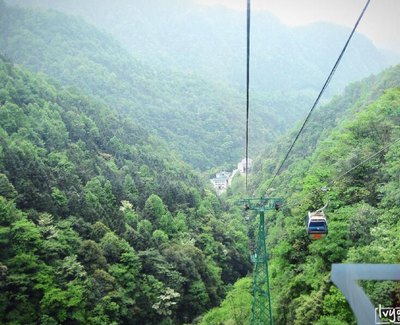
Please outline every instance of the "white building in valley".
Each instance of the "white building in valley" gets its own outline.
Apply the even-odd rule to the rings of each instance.
[[[238,168],[233,170],[232,172],[228,172],[224,171],[218,173],[217,172],[215,177],[210,180],[213,185],[215,190],[219,194],[223,193],[231,184],[234,177],[238,172],[243,176],[246,172],[246,159],[243,159],[242,161],[238,163]],[[252,170],[253,166],[253,161],[250,159],[248,159],[248,170],[249,174]]]
[[[230,185],[230,179],[231,173],[224,171],[217,173],[215,178],[211,179],[212,184],[213,182],[214,187],[218,194],[220,194],[227,189],[228,185]]]

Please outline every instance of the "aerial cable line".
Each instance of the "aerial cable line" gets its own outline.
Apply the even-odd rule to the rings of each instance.
[[[244,206],[246,210],[251,210],[256,211],[259,215],[257,248],[254,257],[253,292],[252,296],[251,319],[250,321],[251,325],[273,325],[272,309],[270,295],[269,277],[268,268],[268,257],[266,243],[265,216],[265,212],[274,209],[282,200],[278,198],[260,198],[258,199],[250,198],[240,200],[235,204]],[[250,70],[250,17],[251,11],[250,0],[247,0],[247,68],[246,91],[246,124],[245,173],[246,181],[245,185],[247,194],[248,188],[248,182],[249,160],[248,156],[249,138],[249,92]]]
[[[372,154],[365,159],[361,162],[332,180],[327,184],[328,187],[332,185],[336,182],[341,179],[348,174],[359,167],[378,155],[390,147],[399,142],[400,142],[400,138],[399,138],[385,146],[381,149],[378,151]]]
[[[248,188],[248,163],[249,159],[248,155],[249,139],[249,100],[250,78],[250,37],[251,9],[251,5],[250,0],[247,0],[247,64],[246,87],[246,127],[245,150],[245,190],[247,194]]]
[[[372,0],[367,0],[367,1],[347,40],[338,58],[329,75],[322,88],[313,105],[295,138],[291,145],[282,162],[273,177],[270,183],[267,188],[267,192],[270,189],[276,178],[280,174],[281,170],[288,158],[296,143],[304,129],[310,118],[319,101],[329,84],[348,46],[361,20],[371,1]]]
[[[397,139],[391,142],[382,148],[378,151],[372,154],[363,160],[359,163],[348,170],[344,172],[327,183],[327,185],[321,188],[321,191],[325,191],[324,192],[328,191],[330,186],[331,186],[354,170],[363,165],[370,160],[377,156],[384,151],[388,149],[397,143],[400,143],[400,138],[397,138]],[[292,207],[296,206],[300,204],[301,200],[298,200],[293,203],[289,205],[286,203],[282,203],[281,207],[282,206],[287,206]]]

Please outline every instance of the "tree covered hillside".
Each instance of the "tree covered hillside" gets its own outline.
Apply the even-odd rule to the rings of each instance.
[[[285,175],[285,170],[292,164],[310,156],[323,139],[329,136],[333,129],[342,121],[348,119],[352,119],[354,114],[365,109],[370,104],[384,94],[387,89],[400,86],[400,64],[391,68],[387,69],[377,75],[373,75],[360,81],[348,85],[342,95],[335,96],[329,103],[318,108],[315,111],[306,126],[283,169],[283,175]],[[299,126],[279,139],[277,143],[268,145],[264,153],[261,157],[260,162],[255,165],[256,170],[268,178],[254,178],[254,188],[257,188],[259,193],[265,193],[271,179],[266,176],[271,177],[276,170],[277,164],[282,161],[300,126]],[[272,156],[269,152],[273,152]]]
[[[108,35],[100,32],[80,19],[63,15],[54,11],[41,11],[8,7],[0,0],[0,52],[15,63],[22,64],[35,71],[43,72],[58,80],[64,85],[77,87],[133,119],[151,132],[160,136],[181,155],[182,159],[203,170],[222,165],[236,163],[242,156],[243,139],[242,122],[245,116],[243,111],[244,99],[238,91],[222,83],[210,82],[193,74],[169,70],[167,66],[155,68],[144,64],[133,57]],[[307,98],[296,96],[281,99],[275,97],[254,100],[253,106],[256,113],[253,122],[259,132],[251,135],[257,145],[254,150],[259,151],[268,138],[270,142],[278,133],[285,129],[301,115],[301,107],[306,107]]]
[[[156,139],[128,120],[122,118],[101,103],[73,89],[60,86],[1,59],[0,64],[0,324],[180,324],[188,322],[219,302],[225,291],[226,286],[248,272],[246,228],[240,223],[240,216],[228,214],[220,201],[203,183],[199,176]]]
[[[83,2],[79,0],[60,1],[38,0],[13,0],[9,2],[29,6],[38,6],[52,8],[83,17],[100,28],[109,32],[134,54],[149,63],[163,66],[166,64],[198,73],[210,79],[226,81],[244,90],[246,43],[245,13],[221,6],[210,7],[201,5],[192,0],[151,0],[143,1],[121,0],[114,1],[100,0],[87,0]],[[252,15],[252,88],[262,93],[286,95],[319,91],[323,81],[333,64],[350,32],[348,28],[322,22],[300,27],[290,27],[284,24],[270,12],[254,11]],[[349,83],[378,72],[393,63],[398,63],[400,59],[399,55],[390,56],[376,48],[371,41],[358,33],[353,41],[329,91],[334,94]],[[342,8],[343,15],[349,15],[348,8]],[[293,10],[288,3],[287,10]],[[242,3],[245,10],[246,2]]]
[[[304,228],[304,220],[307,210],[314,210],[322,207],[324,200],[320,188],[382,148],[400,138],[400,88],[390,89],[375,102],[349,120],[344,120],[318,147],[314,154],[303,162],[291,166],[291,180],[287,182],[289,193],[288,206],[293,208],[277,217],[270,231],[271,259],[272,278],[276,289],[279,283],[279,290],[275,290],[276,304],[278,320],[282,322],[295,319],[295,324],[313,323],[322,324],[329,324],[334,321],[340,325],[354,322],[343,297],[336,288],[327,282],[332,263],[399,263],[400,224],[399,195],[400,184],[399,179],[400,141],[394,145],[337,181],[331,185],[329,193],[330,205],[326,212],[329,220],[329,233],[325,239],[313,242],[307,239]],[[400,287],[398,283],[369,281],[363,285],[375,305],[400,306]],[[279,240],[285,238],[284,242]]]
[[[287,166],[274,185],[273,196],[284,197],[286,201],[282,211],[269,216],[266,221],[268,246],[270,255],[271,296],[276,324],[303,324],[334,325],[355,324],[355,319],[343,295],[329,280],[332,263],[378,263],[400,264],[400,230],[400,67],[398,66],[379,75],[350,86],[343,96],[336,98],[312,117],[313,121],[309,126]],[[250,319],[250,299],[239,299],[251,295],[251,287],[247,278],[239,281],[219,308],[213,310],[205,316],[202,324],[217,324],[221,323],[244,324]],[[400,306],[400,283],[388,281],[363,281],[362,286],[375,306]],[[325,212],[328,218],[329,234],[322,240],[311,240],[306,233],[305,218],[307,211],[314,211],[322,207],[327,200],[320,188],[328,186],[329,205]],[[269,152],[271,159],[264,159],[254,178],[253,189],[264,195],[275,167],[285,152],[285,148]],[[342,177],[340,176],[382,149],[383,151]],[[323,132],[315,130],[316,126],[328,127]],[[333,114],[333,109],[338,109],[337,115]],[[323,123],[322,118],[329,121]]]
[[[248,325],[252,298],[251,260],[257,243],[258,216],[234,204],[243,196],[244,178],[237,173],[227,191],[219,197],[202,174],[233,165],[243,156],[245,99],[240,81],[244,76],[244,15],[220,7],[199,9],[191,0],[115,1],[111,12],[110,1],[64,1],[42,0],[0,1],[0,324],[177,325]],[[285,201],[280,210],[265,214],[272,303],[275,324],[355,325],[354,316],[340,291],[329,281],[332,263],[400,263],[400,65],[349,85],[343,93],[315,111],[273,187],[268,186],[298,129],[286,133],[304,114],[337,54],[348,31],[334,26],[319,24],[301,28],[288,28],[271,15],[262,13],[253,15],[252,64],[251,89],[250,154],[254,161],[247,195],[282,197]],[[390,61],[366,39],[358,35],[335,76],[332,93],[354,79],[380,69]],[[388,281],[362,281],[362,285],[375,305],[400,307],[400,283]],[[320,240],[311,240],[306,233],[305,215],[322,207],[328,198],[329,235]],[[54,7],[65,11],[12,7],[16,3]],[[328,186],[327,198],[320,189]],[[87,13],[90,8],[97,19]]]

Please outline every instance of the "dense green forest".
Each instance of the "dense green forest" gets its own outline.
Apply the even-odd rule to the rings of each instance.
[[[124,120],[102,104],[72,89],[67,89],[1,60],[0,65],[0,268],[0,324],[57,324],[61,323],[110,324],[164,324],[188,322],[220,301],[227,285],[249,272],[246,229],[240,222],[240,214],[229,214],[214,193],[208,189],[201,178],[145,131],[128,120]]]
[[[285,197],[286,203],[281,212],[272,214],[267,218],[268,244],[270,251],[271,291],[275,324],[303,324],[334,325],[355,324],[355,319],[343,295],[329,280],[332,263],[381,263],[400,264],[400,232],[400,142],[394,142],[400,138],[400,65],[379,74],[349,86],[345,92],[317,111],[302,137],[289,162],[273,186],[273,196]],[[251,278],[244,278],[237,282],[220,307],[212,310],[203,319],[202,324],[248,324],[250,315]],[[259,162],[252,186],[258,195],[265,195],[277,162],[281,161],[294,134],[290,134],[281,140],[280,146],[271,149]],[[334,183],[329,185],[329,206],[327,210],[329,233],[324,239],[314,241],[308,238],[305,229],[305,217],[308,212],[322,207],[326,199],[320,189],[336,179]],[[387,281],[364,281],[363,286],[374,305],[400,306],[400,283]],[[380,154],[341,178],[337,179],[342,174],[391,143],[395,143]],[[230,200],[237,199],[232,192]]]
[[[244,33],[241,14],[221,7],[204,8],[186,0],[120,1],[110,12],[111,2],[89,0],[84,2],[36,0],[10,1],[0,0],[0,325],[24,324],[241,325],[249,324],[252,298],[251,256],[256,246],[258,215],[241,209],[235,202],[245,195],[283,197],[282,209],[266,214],[272,305],[275,324],[355,325],[354,317],[343,295],[330,281],[331,263],[400,263],[400,107],[400,65],[348,85],[340,96],[329,97],[349,82],[384,68],[399,57],[381,52],[366,38],[358,34],[332,84],[332,88],[314,114],[271,189],[268,184],[298,130],[295,126],[304,114],[349,30],[323,23],[297,28],[287,27],[267,12],[254,15],[252,70],[250,151],[255,162],[246,195],[243,177],[237,175],[224,195],[218,196],[205,176],[226,167],[229,171],[243,155],[245,107],[242,79],[244,75]],[[400,306],[400,283],[387,281],[364,281],[362,285],[375,305]],[[322,240],[311,240],[306,234],[305,215],[323,206],[327,199],[320,188],[329,186],[327,215],[330,233]],[[387,145],[385,150],[342,177],[338,177]],[[61,11],[27,8],[36,5]],[[266,38],[265,29],[274,30],[273,36]]]
[[[101,32],[81,19],[51,11],[7,7],[0,0],[0,53],[14,62],[21,64],[34,71],[45,73],[67,86],[75,86],[100,99],[110,106],[127,115],[165,140],[178,152],[183,160],[202,170],[224,165],[232,165],[242,158],[244,138],[242,129],[244,97],[242,92],[244,71],[244,52],[236,49],[244,47],[244,36],[240,14],[222,10],[197,10],[195,5],[189,2],[184,5],[180,2],[139,2],[132,6],[127,1],[93,3],[89,1],[76,5],[72,2],[13,1],[9,4],[54,6],[75,14],[73,9],[110,34]],[[280,23],[273,17],[256,16],[254,24],[254,57],[252,61],[252,117],[251,148],[255,155],[285,131],[291,128],[310,105],[313,96],[333,62],[348,31],[342,28],[324,25],[292,30]],[[332,89],[341,88],[350,81],[380,70],[393,61],[379,51],[365,38],[358,36],[339,70]],[[274,37],[266,39],[266,30],[275,30]],[[119,25],[126,29],[115,32]],[[111,37],[118,37],[119,43]],[[143,19],[130,19],[139,16]],[[118,7],[111,10],[110,5]]]
[[[52,8],[75,15],[79,15],[96,26],[110,33],[134,55],[153,65],[162,67],[166,65],[198,73],[209,79],[225,81],[241,89],[245,88],[245,17],[244,13],[225,6],[206,7],[193,0],[150,0],[144,1],[120,0],[111,2],[106,0],[87,0],[83,2],[79,0],[60,1],[38,0],[9,0],[10,4],[19,4],[24,6]],[[252,56],[251,60],[252,82],[252,89],[256,92],[279,95],[278,99],[300,93],[307,93],[319,90],[324,79],[339,53],[350,31],[342,26],[321,22],[305,26],[288,27],[271,13],[254,10],[252,17]],[[392,63],[398,62],[399,56],[379,50],[363,35],[357,33],[328,92],[334,93],[349,83],[378,72]],[[242,5],[244,10],[246,4],[245,0]],[[296,105],[294,100],[290,105]],[[343,8],[343,15],[347,11]],[[252,98],[258,95],[254,93]]]
[[[143,126],[161,137],[178,152],[183,160],[202,170],[226,164],[232,165],[242,158],[244,138],[241,126],[245,115],[242,109],[244,102],[242,94],[230,86],[221,82],[211,82],[192,73],[147,65],[135,58],[110,36],[99,31],[81,19],[69,16],[53,11],[44,11],[7,7],[0,0],[0,53],[14,62],[25,66],[34,71],[45,73],[67,86],[74,86],[97,98],[124,115],[130,117]],[[294,95],[281,98],[274,96],[261,97],[253,102],[253,108],[257,113],[251,123],[257,128],[257,133],[251,133],[255,152],[260,151],[267,140],[273,139],[301,116],[309,97]]]

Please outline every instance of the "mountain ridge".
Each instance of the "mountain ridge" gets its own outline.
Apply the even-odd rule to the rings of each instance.
[[[75,86],[103,101],[108,105],[129,116],[168,142],[173,149],[194,166],[203,170],[229,163],[235,163],[242,156],[241,108],[243,104],[243,98],[239,92],[227,84],[208,81],[193,74],[168,69],[158,70],[134,58],[109,36],[86,24],[80,19],[69,17],[55,11],[47,12],[8,7],[0,13],[1,24],[0,41],[1,52],[15,62],[20,63],[35,71],[43,72],[68,86]],[[296,105],[285,105],[286,99],[258,100],[254,102],[254,109],[260,114],[253,120],[259,127],[260,133],[251,137],[273,138],[285,125],[277,109],[269,110],[263,109],[266,105],[271,106],[275,102],[286,112],[290,111],[292,120],[297,116]],[[67,28],[72,28],[72,32],[77,34],[72,38]],[[264,125],[264,119],[269,119],[272,125]],[[225,139],[225,145],[220,147],[221,139]],[[173,119],[175,123],[167,123],[166,119]]]
[[[243,77],[245,73],[245,14],[222,6],[203,6],[192,2],[172,3],[169,7],[157,1],[150,1],[146,5],[138,3],[132,5],[125,1],[120,1],[112,6],[106,2],[98,2],[95,11],[93,2],[85,2],[84,7],[72,1],[67,4],[38,0],[16,2],[21,4],[51,7],[79,15],[112,34],[132,53],[140,56],[152,64],[168,64],[187,70],[195,71],[210,78],[227,81],[236,87],[244,89]],[[321,83],[320,78],[326,74],[325,70],[330,69],[350,32],[349,28],[325,22],[293,27],[287,26],[270,12],[254,12],[252,19],[252,75],[255,81],[251,85],[258,91],[283,90],[287,92],[307,90],[302,85],[306,73],[313,90],[317,91]],[[348,83],[378,72],[389,65],[399,61],[399,54],[387,57],[385,53],[375,48],[371,42],[357,32],[353,41],[356,45],[351,45],[346,56],[351,58],[339,72],[339,80],[333,80],[331,94],[337,93]],[[141,20],[135,21],[136,13],[141,13]],[[140,50],[136,45],[141,44]]]

